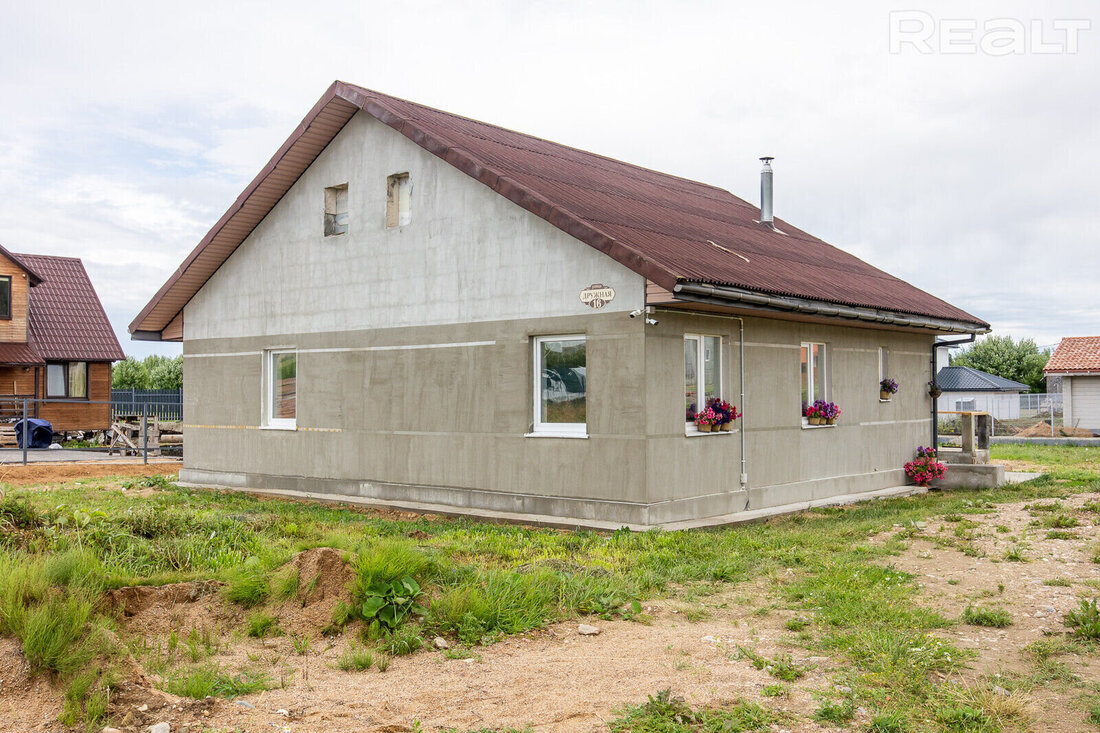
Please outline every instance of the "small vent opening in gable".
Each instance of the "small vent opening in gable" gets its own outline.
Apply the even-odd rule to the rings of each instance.
[[[386,219],[386,228],[394,228],[407,225],[411,222],[411,185],[409,173],[400,173],[387,176]]]
[[[348,187],[346,183],[341,185],[325,188],[325,199],[324,236],[342,235],[348,232]]]

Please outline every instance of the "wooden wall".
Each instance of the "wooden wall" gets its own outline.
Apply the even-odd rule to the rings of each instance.
[[[111,364],[106,362],[91,362],[88,366],[88,400],[76,400],[39,404],[38,417],[50,421],[55,432],[86,430],[104,430],[110,428]],[[39,387],[40,397],[45,398],[45,369]],[[92,404],[95,402],[103,402],[103,404]]]
[[[0,275],[10,276],[12,281],[12,319],[0,319],[0,341],[25,343],[27,339],[27,302],[28,280],[25,272],[17,265],[5,256],[0,253]]]
[[[0,368],[0,395],[18,395],[30,397],[35,397],[35,385],[36,367],[6,366]]]

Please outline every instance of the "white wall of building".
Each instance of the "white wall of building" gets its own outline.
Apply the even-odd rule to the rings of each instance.
[[[1018,419],[1020,415],[1020,402],[1019,393],[959,391],[943,392],[937,401],[937,408],[940,413],[966,410],[987,412],[991,414],[995,420],[1003,420]]]
[[[616,297],[599,312],[628,312],[644,305],[645,279],[481,184],[361,111],[345,127],[185,308],[185,340],[344,331],[580,315],[594,312],[579,299],[580,290],[597,283],[612,287]],[[408,172],[412,186],[410,223],[401,227],[386,228],[387,176]],[[348,184],[349,232],[336,236],[324,237],[325,188]]]

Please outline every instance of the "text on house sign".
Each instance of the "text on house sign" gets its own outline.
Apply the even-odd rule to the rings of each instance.
[[[613,288],[597,283],[589,286],[581,291],[579,295],[581,302],[594,309],[599,309],[614,299],[615,293]]]

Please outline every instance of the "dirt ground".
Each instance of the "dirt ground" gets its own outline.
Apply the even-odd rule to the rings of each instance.
[[[18,464],[0,464],[0,482],[16,486],[23,486],[56,483],[86,478],[113,476],[135,477],[142,476],[177,474],[181,465],[179,461],[163,459],[144,465],[140,459],[120,459],[116,461],[88,463],[41,463],[24,465]]]
[[[564,623],[457,654],[429,648],[409,656],[393,658],[387,671],[342,672],[336,661],[357,634],[353,625],[332,641],[317,635],[352,575],[337,551],[320,547],[300,554],[295,561],[301,580],[299,592],[278,610],[278,623],[289,635],[259,640],[240,634],[246,613],[223,602],[214,582],[115,590],[108,601],[120,609],[119,628],[164,644],[170,631],[209,633],[219,641],[212,661],[228,669],[260,669],[281,686],[234,700],[178,698],[156,689],[157,678],[136,675],[119,688],[111,710],[116,725],[127,731],[145,731],[153,723],[170,722],[172,731],[394,732],[510,728],[577,733],[605,730],[622,705],[640,703],[664,688],[695,706],[720,705],[742,697],[793,715],[773,730],[804,731],[833,730],[810,720],[845,662],[808,653],[783,625],[796,613],[773,606],[766,581],[731,587],[727,592],[690,600],[663,598],[644,606],[653,623],[581,619],[600,628],[598,636],[580,636],[577,622]],[[988,507],[988,513],[931,519],[913,535],[907,550],[889,562],[919,579],[921,603],[957,620],[970,603],[1010,612],[1013,624],[1000,630],[959,623],[935,633],[978,653],[958,681],[974,685],[1000,673],[1006,681],[1035,673],[1027,645],[1065,633],[1064,615],[1100,589],[1100,566],[1092,562],[1100,515],[1078,510],[1100,494],[1083,494],[1061,500],[1062,511],[1081,521],[1054,540],[1039,523],[1052,514],[1021,502]],[[30,677],[17,642],[0,638],[0,731],[56,731],[64,692],[42,676]],[[1063,682],[1039,685],[1029,694],[1033,732],[1078,731],[1086,729],[1080,686]],[[763,689],[778,682],[737,652],[741,645],[769,658],[782,652],[810,671],[787,687],[786,696],[764,697]],[[1100,668],[1090,656],[1067,654],[1055,658],[1081,683],[1100,686]],[[313,631],[309,651],[298,655],[291,635],[303,636]],[[869,718],[862,708],[845,730],[863,730]],[[172,465],[136,466],[135,474],[176,470]],[[893,526],[870,540],[881,541],[904,528]],[[1020,548],[1024,561],[1010,561],[1005,555],[1013,548]],[[118,473],[122,466],[81,466],[76,471],[103,468]],[[71,466],[34,466],[35,470],[64,471]]]
[[[954,537],[958,522],[930,522],[893,566],[916,575],[922,587],[921,595],[925,605],[939,610],[949,618],[959,618],[968,605],[1005,609],[1012,615],[1013,625],[999,629],[961,624],[938,633],[962,648],[974,650],[980,654],[968,664],[972,670],[963,678],[973,680],[984,675],[1026,676],[1035,670],[1025,647],[1037,641],[1066,633],[1064,614],[1077,608],[1081,598],[1096,596],[1100,572],[1092,557],[1100,532],[1086,514],[1075,514],[1082,523],[1068,531],[1073,539],[1046,539],[1047,529],[1032,525],[1051,513],[1027,510],[1025,503],[1001,504],[985,515],[964,515],[964,519],[976,522],[970,542],[983,556],[972,556],[941,543]],[[1058,685],[1048,685],[1033,695],[1033,732],[1085,730],[1084,713],[1076,702],[1081,690],[1060,690]],[[1100,684],[1100,668],[1091,657],[1068,654],[1056,658],[1085,683]],[[1082,494],[1059,501],[1069,511],[1100,498],[1098,494]],[[1005,557],[1012,547],[1020,548],[1025,561],[1010,561]],[[1030,505],[1053,505],[1054,501],[1038,501]],[[1052,580],[1066,585],[1045,585]]]
[[[175,729],[287,730],[297,733],[342,731],[409,732],[417,720],[425,730],[531,727],[535,730],[573,732],[603,730],[622,704],[639,702],[667,687],[693,705],[719,704],[745,697],[760,700],[762,688],[777,681],[737,654],[739,643],[769,657],[781,651],[791,652],[796,662],[813,668],[792,687],[792,694],[769,705],[809,717],[818,705],[810,691],[828,687],[833,664],[782,642],[791,635],[782,626],[794,613],[775,609],[762,617],[753,613],[763,603],[764,587],[743,586],[728,594],[707,597],[700,605],[667,600],[644,607],[654,618],[652,625],[626,621],[581,620],[601,629],[599,636],[579,636],[576,621],[469,650],[469,658],[451,659],[435,649],[393,659],[388,671],[345,672],[335,668],[337,660],[355,634],[351,627],[340,640],[314,640],[311,652],[297,656],[288,636],[265,640],[237,639],[214,659],[229,668],[261,664],[274,679],[286,680],[287,686],[243,698],[247,705],[222,700],[197,709],[191,700],[176,704],[171,698],[141,714],[135,708],[150,703],[132,690],[128,695],[134,729],[165,720]],[[185,606],[205,603],[179,603],[174,612],[162,607],[155,616],[174,613],[184,624],[197,618]],[[803,720],[797,730],[826,730]],[[149,628],[140,612],[133,619],[143,628]],[[153,628],[171,628],[171,624],[154,624]],[[687,612],[699,621],[687,621]]]

